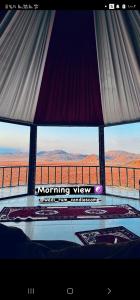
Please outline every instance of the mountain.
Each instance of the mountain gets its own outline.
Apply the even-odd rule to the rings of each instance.
[[[136,167],[140,167],[140,154],[131,153],[126,151],[117,150],[105,152],[105,155],[106,165],[119,166],[117,165],[125,166]],[[92,164],[93,165],[99,165],[99,157],[96,155],[88,155],[80,162],[88,165]]]
[[[129,167],[136,168],[140,168],[140,160],[134,160],[129,163],[128,164]]]
[[[11,155],[15,154],[18,155],[16,154],[20,154],[23,153],[19,150],[15,148],[4,147],[0,147],[0,155],[9,155],[13,154]]]
[[[84,164],[82,163],[86,164],[88,164],[91,165],[89,164],[95,165],[99,165],[99,160],[98,155],[93,155],[95,154],[91,155],[87,155],[84,159],[82,159],[81,163]]]
[[[37,154],[37,162],[40,163],[44,162],[45,163],[54,162],[52,163],[59,162],[64,162],[62,163],[69,161],[73,162],[77,162],[82,165],[99,165],[99,159],[98,155],[93,154],[91,155],[72,153],[63,150],[55,149],[57,150],[47,151],[39,151]],[[112,150],[114,151],[108,151],[105,153],[106,165],[118,166],[120,166],[140,167],[140,154],[131,153],[126,151],[116,150]],[[0,161],[11,161],[15,162],[28,161],[28,153],[12,148],[1,147],[0,150]]]
[[[37,157],[38,161],[39,159],[43,160],[41,159],[48,161],[77,161],[81,160],[86,157],[87,157],[87,155],[81,154],[70,153],[63,150],[53,150],[51,151],[41,151],[37,153]]]
[[[128,165],[133,161],[135,161],[135,164],[137,160],[140,160],[140,154],[137,154],[124,151],[117,151],[113,150],[115,151],[109,151],[105,153],[106,163],[110,165],[121,165],[123,166]]]

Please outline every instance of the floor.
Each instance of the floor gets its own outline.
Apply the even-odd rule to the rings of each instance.
[[[23,222],[16,223],[12,222],[8,222],[2,223],[8,226],[15,226],[21,228],[25,233],[28,236],[33,240],[63,240],[72,241],[77,243],[82,244],[82,243],[75,234],[76,231],[90,230],[95,229],[105,228],[117,226],[123,226],[130,230],[139,236],[140,236],[140,218],[127,218],[125,219],[120,219],[98,220],[76,220],[54,221],[45,221]],[[102,199],[102,202],[96,203],[91,203],[85,202],[84,205],[89,205],[93,206],[100,205],[109,205],[124,204],[128,204],[134,207],[140,211],[140,200],[131,199],[112,196],[105,196],[101,195],[96,197]],[[25,196],[23,197],[15,198],[8,200],[0,200],[0,211],[3,207],[12,206],[34,206],[41,205],[38,200],[40,198],[37,196]],[[80,203],[74,202],[68,202],[67,205],[83,205],[83,203],[79,202]],[[50,204],[44,204],[51,206],[56,206],[56,203],[52,203]],[[62,206],[66,204],[62,203],[58,204]]]
[[[106,188],[106,192],[109,194],[111,194],[126,197],[130,197],[138,199],[139,197],[139,191],[135,189],[128,188],[124,188],[112,186],[107,186]],[[23,185],[25,186],[18,186],[14,187],[0,188],[0,199],[5,197],[9,197],[17,195],[26,194],[27,192],[27,186]],[[63,186],[62,184],[61,186]]]
[[[106,189],[106,193],[115,195],[125,197],[129,197],[130,199],[130,197],[138,199],[139,197],[139,190],[134,189],[130,188],[125,188],[123,187],[121,188],[113,186],[114,187],[110,186],[107,186]]]

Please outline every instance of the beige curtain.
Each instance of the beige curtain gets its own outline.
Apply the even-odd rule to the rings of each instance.
[[[102,105],[103,115],[105,124],[109,124],[122,122],[136,120],[140,119],[140,63],[139,58],[140,52],[140,15],[138,11],[94,11],[94,17],[98,60]]]
[[[0,103],[0,116],[3,117],[18,120],[33,122],[36,109],[39,92],[48,49],[55,13],[55,11],[44,11],[17,11],[12,18],[7,14],[0,26]]]

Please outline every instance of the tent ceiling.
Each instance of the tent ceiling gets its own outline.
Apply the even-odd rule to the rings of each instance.
[[[49,125],[78,125],[93,126],[118,124],[140,120],[140,22],[140,16],[139,11],[53,11],[18,11],[0,12],[0,118],[4,118],[8,120],[27,122],[40,125],[44,124]]]

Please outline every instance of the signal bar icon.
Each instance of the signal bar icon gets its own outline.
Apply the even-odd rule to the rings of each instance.
[[[33,288],[28,288],[28,292],[27,290],[28,295],[34,295],[35,293],[35,289]]]

